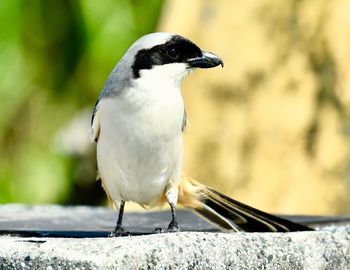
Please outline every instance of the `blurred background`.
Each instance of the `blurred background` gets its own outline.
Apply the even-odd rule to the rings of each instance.
[[[154,31],[176,32],[187,37],[204,48],[219,55],[225,62],[225,69],[199,70],[184,81],[183,90],[188,116],[188,127],[185,133],[185,171],[196,179],[244,202],[267,211],[290,214],[350,214],[350,2],[346,0],[288,0],[284,1],[254,0],[243,1],[162,0],[104,0],[103,4],[95,0],[49,1],[2,0],[0,7],[0,203],[48,203],[105,205],[106,198],[99,182],[95,181],[96,175],[95,145],[90,143],[89,128],[92,109],[109,73],[126,50],[139,36]]]

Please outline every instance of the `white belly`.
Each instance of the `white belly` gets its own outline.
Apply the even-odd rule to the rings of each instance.
[[[116,204],[122,200],[136,202],[142,204],[148,204],[158,197],[164,194],[165,189],[169,181],[179,182],[182,170],[182,134],[181,130],[184,108],[180,91],[173,91],[165,95],[157,95],[155,99],[150,93],[146,98],[138,93],[131,97],[132,92],[127,96],[112,98],[107,98],[101,102],[100,113],[100,133],[97,145],[97,153],[98,169],[107,193]],[[133,103],[128,102],[133,99]]]

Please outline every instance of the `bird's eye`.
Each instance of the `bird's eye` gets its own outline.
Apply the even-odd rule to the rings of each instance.
[[[167,53],[169,57],[175,59],[173,58],[177,58],[179,54],[178,50],[174,47],[170,47],[169,49],[168,47]]]

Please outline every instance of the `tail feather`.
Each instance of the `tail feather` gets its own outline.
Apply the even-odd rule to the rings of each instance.
[[[186,188],[182,195],[187,198],[191,195],[191,198],[196,198],[197,202],[183,205],[193,209],[197,213],[216,225],[223,230],[228,230],[254,232],[280,232],[303,231],[308,231],[312,229],[304,225],[293,222],[267,213],[249,206],[231,198],[190,178],[186,177],[185,180],[192,188]],[[190,195],[185,193],[190,189]],[[194,190],[196,194],[192,194]]]
[[[236,232],[241,230],[237,225],[225,217],[209,206],[205,204],[200,208],[196,208],[194,209],[197,214],[204,218],[215,226],[219,228],[223,231],[236,231]]]
[[[229,219],[236,224],[245,231],[274,232],[282,232],[299,231],[312,230],[309,227],[275,216],[249,206],[231,198],[212,189],[208,187],[207,192],[207,197],[202,201],[206,205],[214,205],[217,212]]]

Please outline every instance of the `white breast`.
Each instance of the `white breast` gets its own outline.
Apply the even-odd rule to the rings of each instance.
[[[135,86],[125,91],[122,95],[112,98],[103,99],[99,105],[100,131],[97,147],[97,157],[99,172],[108,195],[117,203],[121,200],[132,201],[142,204],[147,204],[162,194],[169,180],[179,181],[182,169],[182,134],[181,130],[184,111],[184,106],[179,86],[175,85],[164,87],[150,87],[152,83],[148,84],[142,83],[138,85],[137,80]]]

